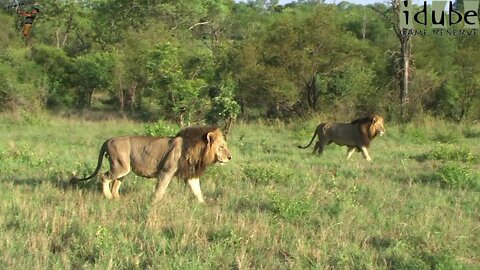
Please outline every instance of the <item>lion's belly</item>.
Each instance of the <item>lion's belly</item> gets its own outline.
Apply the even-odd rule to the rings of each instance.
[[[357,137],[361,137],[358,133],[357,127],[350,124],[336,124],[330,131],[330,132],[329,136],[334,143],[341,146],[349,146],[353,147],[358,146],[358,141]]]
[[[334,141],[334,143],[340,146],[357,146],[355,142],[356,141],[345,139],[347,138],[336,138],[332,141]]]
[[[147,158],[144,156],[132,156],[131,159],[130,165],[132,170],[136,175],[148,178],[152,178],[157,177],[158,173],[158,168],[159,160],[158,160],[154,158]]]
[[[138,167],[136,168],[132,166],[132,170],[136,175],[147,178],[154,178],[156,177],[158,173],[157,170],[152,170],[151,168],[147,168],[143,167],[139,168]]]

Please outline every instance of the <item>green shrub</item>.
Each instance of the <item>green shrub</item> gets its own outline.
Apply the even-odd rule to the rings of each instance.
[[[235,246],[241,243],[242,237],[236,233],[235,229],[229,227],[225,227],[223,228],[216,229],[212,229],[208,232],[207,233],[207,237],[208,241],[214,243],[219,244],[223,244],[227,246]]]
[[[28,144],[24,144],[19,147],[14,147],[6,151],[1,151],[0,154],[0,158],[3,160],[11,160],[17,162],[27,163],[33,160],[33,153],[30,146]]]
[[[464,146],[459,147],[455,145],[449,144],[437,144],[435,148],[426,154],[426,159],[433,160],[451,161],[455,161],[470,162],[474,160],[474,155],[469,149]]]
[[[480,130],[472,128],[470,128],[468,129],[464,131],[463,132],[463,136],[464,134],[465,138],[480,138]]]
[[[470,171],[468,167],[455,164],[446,164],[439,168],[436,174],[436,179],[443,185],[450,187],[465,188],[480,189],[480,182],[478,178]]]
[[[338,217],[343,210],[342,204],[341,204],[340,200],[336,199],[335,201],[331,203],[324,206],[322,210],[322,212],[326,213],[328,216],[334,218],[334,217]]]
[[[293,173],[288,171],[287,169],[276,166],[269,167],[257,166],[248,166],[242,169],[246,180],[251,182],[257,185],[268,185],[274,183],[285,183],[289,181],[294,175]]]
[[[289,197],[279,193],[272,193],[269,197],[270,201],[272,205],[272,209],[275,214],[286,220],[293,221],[298,220],[310,214],[313,208],[313,206],[311,202],[307,200],[303,199]]]
[[[144,127],[144,132],[146,135],[153,136],[164,136],[168,137],[175,136],[179,129],[176,125],[172,125],[164,121],[160,120],[156,122],[151,124],[146,124]]]
[[[459,141],[460,135],[460,134],[453,132],[449,132],[451,133],[443,133],[435,135],[434,140],[440,143],[456,143]]]
[[[410,126],[405,126],[403,130],[402,131],[402,136],[405,141],[408,142],[416,144],[421,144],[425,143],[429,141],[428,139],[427,132],[424,130]]]

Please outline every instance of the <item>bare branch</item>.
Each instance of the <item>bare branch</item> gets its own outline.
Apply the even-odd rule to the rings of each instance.
[[[207,22],[203,22],[197,23],[195,24],[190,27],[189,26],[189,30],[191,30],[195,27],[200,25],[204,25],[209,23],[212,21],[205,21]]]

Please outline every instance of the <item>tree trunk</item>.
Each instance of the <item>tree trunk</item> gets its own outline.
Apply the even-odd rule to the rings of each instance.
[[[316,111],[317,107],[316,105],[320,95],[319,96],[319,91],[317,90],[316,83],[317,76],[318,75],[314,74],[309,81],[305,81],[305,87],[308,105],[311,110]]]
[[[91,89],[88,93],[87,99],[88,97],[87,103],[87,107],[90,108],[92,103],[94,93],[95,89],[94,87],[93,89]]]
[[[366,37],[366,33],[367,27],[368,19],[366,14],[365,13],[363,17],[362,30],[362,41],[365,41]]]
[[[229,117],[228,116],[226,120],[225,118],[225,123],[223,133],[225,141],[227,141],[228,134],[230,129],[233,123],[234,119],[235,118]]]
[[[71,13],[67,22],[67,26],[62,43],[62,48],[64,48],[66,44],[67,40],[67,38],[70,32],[72,27],[73,17],[73,12],[72,15]]]
[[[118,89],[117,95],[120,107],[120,111],[122,111],[123,113],[125,106],[125,97],[123,89],[120,83],[119,91]]]
[[[400,39],[401,45],[401,54],[403,67],[402,74],[400,93],[400,102],[402,110],[402,114],[404,113],[404,109],[406,105],[409,101],[409,92],[410,70],[411,47],[411,42],[409,37],[404,37]]]
[[[133,81],[130,88],[129,87],[128,96],[127,102],[128,100],[128,105],[130,108],[131,112],[134,112],[136,100],[137,87],[138,83],[135,81]]]
[[[409,102],[409,93],[410,71],[411,68],[410,63],[412,54],[411,49],[411,37],[408,32],[409,29],[402,29],[400,23],[401,10],[400,9],[400,0],[391,0],[391,8],[393,11],[393,18],[387,13],[389,12],[379,10],[374,7],[370,7],[383,16],[387,20],[390,22],[397,37],[399,41],[400,45],[402,67],[400,86],[400,97],[401,117],[405,120],[406,114],[406,106]]]
[[[65,32],[63,36],[63,39],[60,45],[60,35],[61,27],[58,27],[55,32],[56,40],[56,47],[59,48],[64,48],[66,44],[68,36],[71,30],[73,21],[73,14],[70,14],[70,15],[66,23],[66,28]]]

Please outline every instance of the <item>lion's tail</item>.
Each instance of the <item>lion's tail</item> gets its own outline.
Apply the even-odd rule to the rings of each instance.
[[[102,165],[103,159],[103,157],[106,152],[106,148],[108,140],[104,142],[99,152],[99,154],[97,166],[94,172],[89,176],[85,178],[82,178],[72,177],[70,181],[71,184],[76,184],[82,181],[88,180],[96,176],[100,170]]]
[[[304,149],[308,148],[311,145],[314,140],[316,135],[317,135],[319,130],[324,126],[323,122],[322,124],[318,125],[314,132],[311,140],[308,145],[303,147],[304,146],[298,145],[298,148]]]

